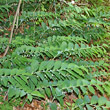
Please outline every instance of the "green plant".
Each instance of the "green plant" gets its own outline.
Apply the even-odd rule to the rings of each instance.
[[[103,59],[107,56],[107,52],[106,47],[109,48],[109,45],[105,44],[101,45],[92,42],[102,40],[108,36],[109,36],[109,28],[110,24],[109,19],[110,15],[109,8],[105,10],[104,6],[98,6],[104,2],[98,0],[94,5],[92,5],[94,0],[86,1],[88,5],[80,5],[78,0],[76,5],[67,2],[52,0],[40,1],[28,0],[24,0],[21,7],[20,14],[18,21],[18,29],[15,30],[12,42],[9,46],[10,49],[8,54],[6,57],[0,58],[0,89],[2,95],[8,96],[8,101],[16,100],[24,98],[26,99],[25,102],[29,101],[31,103],[33,99],[42,100],[52,100],[49,102],[47,101],[46,108],[50,107],[52,110],[56,110],[59,102],[61,108],[64,107],[65,103],[69,106],[67,108],[78,110],[88,109],[86,110],[97,109],[102,109],[106,110],[109,106],[110,102],[104,96],[110,97],[110,80],[109,82],[110,77],[109,64]],[[5,1],[0,1],[0,4],[4,4],[0,8],[2,13],[1,22],[5,24],[3,19],[4,17],[3,12],[7,10],[8,12],[12,10],[11,6],[16,6],[19,0],[12,0],[14,1],[7,0],[7,7],[5,7]],[[8,36],[5,36],[5,25],[1,26],[3,31],[1,35],[0,42],[0,54],[3,54],[8,44]],[[64,98],[70,94],[74,94],[75,98],[72,103],[72,107],[69,102],[64,102]],[[10,26],[13,18],[11,15],[9,20],[6,15],[8,26]],[[1,107],[5,105],[5,101],[1,100],[4,104]],[[12,110],[12,105],[8,107]],[[97,6],[96,10],[93,8]]]
[[[1,104],[0,105],[0,110],[4,110],[7,109],[8,110],[12,110],[14,105],[14,107],[21,106],[23,105],[21,104],[20,103],[21,99],[17,99],[16,101],[14,100],[9,101],[11,102],[5,101],[4,102],[3,97],[0,97]]]

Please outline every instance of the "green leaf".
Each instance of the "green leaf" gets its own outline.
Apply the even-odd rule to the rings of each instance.
[[[73,63],[69,63],[68,66],[68,68],[73,69],[76,65]]]
[[[82,76],[84,76],[83,72],[79,69],[75,67],[75,68],[72,69],[77,73]]]
[[[58,69],[61,67],[61,61],[57,61],[54,63],[54,67],[53,70],[57,70]]]
[[[79,95],[79,89],[77,88],[73,88],[74,92],[78,95]]]
[[[103,45],[103,46],[108,48],[109,46],[110,45],[104,44]]]
[[[78,44],[75,44],[75,49],[79,49],[80,48]]]
[[[43,98],[45,97],[38,91],[33,91],[31,94],[31,95],[36,96]]]
[[[102,105],[106,104],[107,100],[106,98],[102,96],[102,97],[99,98],[98,101],[99,106],[103,106]]]
[[[56,88],[56,96],[62,96],[63,95],[61,90],[58,88]]]
[[[82,110],[84,110],[83,105],[79,105],[79,109]]]
[[[8,78],[4,76],[2,77],[1,78],[4,84],[4,86],[7,86],[8,84]]]
[[[76,106],[84,104],[84,101],[81,99],[77,99],[75,103],[75,105],[78,105]]]
[[[61,65],[61,69],[67,69],[68,65],[67,63],[62,63]]]
[[[50,98],[51,94],[50,88],[45,88],[46,93],[49,98]]]
[[[91,93],[95,94],[95,91],[93,87],[89,85],[88,88]]]
[[[77,6],[75,6],[76,12],[79,13],[81,12],[81,8]]]
[[[91,104],[97,104],[98,102],[98,98],[95,94],[91,99]]]
[[[69,42],[68,47],[68,49],[72,49],[74,45],[72,44],[74,43]]]
[[[31,90],[34,90],[35,88],[35,86],[33,82],[31,82],[33,81],[29,79],[29,81],[28,85],[30,86]]]
[[[96,106],[96,110],[102,110],[102,108],[98,106]]]
[[[44,31],[46,29],[46,25],[43,21],[42,24],[41,24],[43,28]]]
[[[16,94],[15,98],[18,98],[20,96],[21,90],[17,88],[14,89],[16,89],[15,92],[16,90]]]
[[[87,110],[94,110],[91,106],[87,104],[87,106],[86,104]]]
[[[103,94],[104,94],[104,90],[100,85],[96,85],[97,89]]]
[[[110,101],[107,101],[106,103],[106,107],[110,107]]]
[[[29,99],[30,103],[32,100],[32,95],[28,94],[27,99]]]
[[[47,70],[53,69],[52,68],[54,65],[54,61],[52,60],[48,62],[47,66]]]
[[[64,40],[61,45],[61,49],[64,50],[65,50],[66,47],[67,49],[67,44]]]
[[[57,110],[57,105],[54,103],[49,103],[51,110]]]
[[[81,69],[85,71],[86,71],[87,75],[88,73],[88,69],[83,66],[80,66]]]
[[[45,61],[41,62],[39,69],[39,71],[46,69],[46,67],[48,63],[48,61]]]
[[[58,97],[57,95],[57,99],[61,105],[62,107],[64,104],[64,100],[63,97],[65,96],[60,96]]]
[[[53,96],[55,96],[55,87],[54,89],[51,85],[50,88]]]
[[[37,61],[33,61],[31,65],[32,72],[36,72],[34,71],[38,70],[39,64],[39,62]]]
[[[27,77],[23,75],[20,75],[21,78],[27,83],[28,83]]]
[[[16,92],[15,88],[11,88],[13,87],[9,88],[8,93],[8,95],[9,99],[13,97],[14,95],[15,97]]]
[[[33,75],[34,76],[31,76],[29,77],[35,85],[36,87],[38,82],[37,80],[37,77]]]
[[[84,97],[84,102],[85,104],[90,103],[90,99],[86,94]]]
[[[25,93],[23,89],[20,94],[20,97],[22,97],[26,95],[26,91]]]
[[[80,88],[82,91],[84,95],[87,91],[87,89],[85,87],[81,86],[80,87]]]

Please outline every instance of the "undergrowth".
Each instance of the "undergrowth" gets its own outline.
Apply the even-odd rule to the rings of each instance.
[[[110,19],[109,21],[110,13],[110,9],[107,3],[108,1],[98,0],[95,4],[94,2],[95,0],[86,1],[79,2],[81,1],[76,0],[74,6],[68,1],[47,0],[45,1],[27,0],[23,0],[18,22],[18,28],[14,30],[14,35],[11,44],[8,43],[10,31],[10,27],[12,24],[15,12],[11,11],[17,8],[18,0],[10,0],[4,1],[0,1],[0,24],[1,22],[0,31],[0,51],[1,57],[4,52],[8,44],[10,48],[7,56],[0,58],[0,93],[1,99],[0,109],[5,110],[4,105],[8,106],[8,101],[10,110],[14,105],[19,106],[20,102],[25,99],[24,103],[30,103],[34,100],[47,101],[46,109],[53,109],[51,110],[61,109],[84,110],[84,109],[91,110],[97,109],[98,110],[102,109],[105,110],[110,109],[110,102],[109,98],[110,94],[110,64],[108,54],[110,48],[110,44],[104,39],[110,39],[109,28],[110,30]],[[73,94],[74,97],[71,102],[65,102],[65,98],[70,94]],[[14,100],[17,103],[11,105]],[[4,96],[7,101],[2,100]]]

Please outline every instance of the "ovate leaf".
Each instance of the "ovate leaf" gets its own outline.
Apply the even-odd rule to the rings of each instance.
[[[90,103],[90,99],[86,94],[84,97],[84,102],[85,104]]]
[[[86,105],[87,109],[88,110],[94,110],[90,105]]]
[[[54,61],[52,60],[47,63],[47,68],[46,66],[47,70],[50,70],[54,65]]]
[[[54,63],[54,67],[53,70],[59,69],[61,66],[61,61],[57,61]]]
[[[38,91],[33,91],[31,94],[34,96],[37,96],[43,98],[45,97]]]
[[[13,87],[9,88],[8,93],[8,97],[11,98],[16,94],[15,88],[11,88]]]
[[[84,101],[81,99],[77,99],[75,103],[75,105],[79,105],[84,104]]]
[[[46,61],[42,61],[44,62],[41,62],[39,69],[40,71],[45,69],[47,65],[48,62]]]
[[[94,94],[95,94],[95,91],[93,87],[92,86],[88,86],[89,91]]]
[[[100,97],[98,101],[98,103],[100,106],[106,104],[107,100],[105,97]]]
[[[98,98],[95,94],[91,99],[91,104],[97,104],[98,102]]]
[[[75,68],[72,69],[77,73],[82,76],[84,76],[83,72],[79,69],[75,67]]]
[[[110,107],[110,101],[107,101],[106,104],[107,107]]]
[[[66,50],[64,49],[67,48],[67,44],[64,40],[64,42],[62,42],[61,47],[62,50]]]
[[[28,94],[27,99],[29,99],[30,103],[32,100],[32,95]]]

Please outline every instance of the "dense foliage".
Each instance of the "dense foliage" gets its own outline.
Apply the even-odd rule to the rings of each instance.
[[[13,21],[16,8],[18,4],[19,0],[1,0],[0,3],[0,36],[0,51],[1,57],[5,50],[8,44],[9,48],[8,54],[4,57],[0,58],[0,92],[1,96],[7,97],[9,102],[15,99],[17,100],[26,98],[26,102],[32,102],[33,99],[40,100],[49,100],[48,103],[49,107],[53,110],[66,108],[76,110],[81,110],[85,109],[90,110],[94,109],[101,110],[99,109],[107,110],[110,106],[110,100],[108,100],[110,96],[110,64],[109,60],[108,51],[110,48],[109,37],[110,39],[110,13],[109,0],[76,0],[74,5],[70,1],[58,0],[47,0],[43,1],[39,0],[23,0],[21,5],[20,12],[19,16],[16,22],[13,38],[11,44],[8,43],[9,39],[10,32]],[[74,96],[72,104],[63,100],[70,94]],[[104,39],[108,39],[107,44]]]

